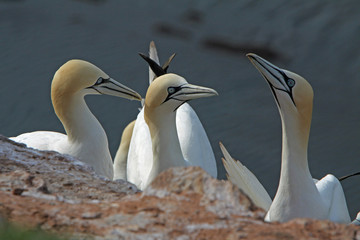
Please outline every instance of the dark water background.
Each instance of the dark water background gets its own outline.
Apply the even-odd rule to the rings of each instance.
[[[147,65],[136,53],[147,52],[149,41],[155,40],[161,60],[165,60],[173,52],[178,53],[169,70],[185,77],[189,82],[214,88],[220,93],[219,97],[195,100],[191,104],[200,117],[211,141],[218,163],[219,178],[225,178],[218,141],[222,141],[234,157],[241,160],[259,179],[273,197],[275,193],[279,177],[281,149],[281,127],[279,115],[270,90],[260,75],[244,55],[248,52],[254,52],[280,66],[304,76],[312,84],[315,94],[312,126],[309,147],[309,164],[313,178],[320,178],[329,172],[339,177],[360,170],[360,73],[360,2],[356,0],[348,1],[294,1],[276,0],[272,1],[234,0],[121,1],[29,0],[0,0],[0,133],[7,136],[38,130],[50,130],[63,132],[62,126],[54,114],[50,100],[50,86],[53,75],[59,66],[73,57],[87,60],[97,65],[115,79],[145,95],[148,82]],[[113,157],[118,146],[122,130],[138,113],[139,103],[107,96],[89,96],[86,101],[107,132]],[[342,182],[352,217],[360,210],[360,176]]]

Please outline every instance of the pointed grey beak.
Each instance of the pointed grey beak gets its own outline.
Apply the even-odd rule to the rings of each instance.
[[[219,94],[213,89],[205,87],[189,84],[186,84],[182,85],[180,90],[169,97],[180,101],[188,101],[194,99],[214,96]]]
[[[282,69],[281,69],[264,59],[255,54],[251,53],[250,53],[246,55],[250,60],[252,64],[256,67],[261,74],[268,82],[271,86],[271,87],[281,91],[290,92],[290,90],[289,86],[285,82],[288,78]]]
[[[102,83],[94,85],[91,87],[94,89],[99,93],[113,96],[125,98],[131,100],[136,100],[141,101],[141,97],[137,92],[118,82],[111,78],[107,79],[104,79]]]
[[[292,89],[295,84],[295,80],[288,77],[284,71],[286,70],[281,69],[255,54],[249,53],[247,56],[255,67],[257,68],[264,78],[268,83],[276,101],[280,108],[280,103],[276,91],[277,90],[287,93],[295,106],[296,106],[293,96]]]

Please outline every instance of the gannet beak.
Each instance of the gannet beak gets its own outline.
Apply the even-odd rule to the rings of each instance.
[[[250,59],[251,63],[255,66],[270,86],[271,89],[277,102],[279,103],[277,98],[276,91],[274,90],[279,90],[287,93],[290,97],[294,104],[295,104],[292,94],[292,88],[295,84],[295,81],[287,76],[284,71],[271,63],[255,54],[251,53],[245,55]]]
[[[91,86],[91,88],[95,89],[98,93],[103,94],[119,97],[120,97],[132,100],[136,100],[141,101],[142,99],[140,95],[135,91],[118,82],[111,78],[107,78],[109,79],[104,79],[101,83]]]
[[[171,95],[168,97],[170,98],[181,101],[188,101],[194,99],[214,96],[219,94],[213,89],[205,87],[189,84],[183,84],[185,85],[181,85],[179,90],[175,92]]]

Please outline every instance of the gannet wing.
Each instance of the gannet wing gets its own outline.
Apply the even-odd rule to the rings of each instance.
[[[127,180],[131,182],[136,185],[140,189],[144,189],[147,184],[147,180],[151,171],[153,163],[153,158],[151,138],[149,129],[144,119],[144,109],[142,109],[138,115],[135,124],[130,143],[128,156],[127,161]]]
[[[26,145],[28,147],[40,150],[56,150],[56,146],[60,143],[66,141],[67,141],[67,136],[64,134],[56,132],[48,131],[36,131],[34,132],[24,133],[16,137],[11,137],[10,139],[16,142],[22,143]]]
[[[343,190],[341,184],[337,178],[333,174],[328,174],[323,178],[316,183],[316,186],[320,194],[324,204],[328,210],[329,217],[328,219],[335,222],[346,223],[350,223],[350,218]]]
[[[256,205],[262,208],[267,211],[269,210],[272,201],[269,195],[263,186],[258,180],[254,174],[249,170],[239,161],[234,160],[230,155],[221,142],[220,147],[222,152],[224,156],[223,161],[224,166],[227,172],[227,176],[229,180],[245,193],[254,203]]]
[[[122,133],[120,145],[115,156],[114,161],[113,168],[114,166],[114,180],[118,179],[122,179],[126,180],[127,178],[126,174],[127,170],[127,158],[129,150],[130,143],[132,136],[132,134],[136,120],[134,120],[126,126]]]
[[[203,127],[197,115],[188,103],[185,103],[177,109],[176,114],[176,124],[180,145],[184,158],[190,166],[200,166],[206,171],[213,177],[217,178],[217,169],[216,162],[213,151],[204,128]]]
[[[156,47],[154,41],[152,41],[150,42],[149,51],[149,57],[158,64],[160,65],[160,63]],[[150,67],[149,68],[149,86],[155,78],[156,76],[154,72],[152,71]]]

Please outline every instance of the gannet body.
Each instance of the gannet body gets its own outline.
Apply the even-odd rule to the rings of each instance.
[[[114,170],[114,180],[118,179],[122,179],[126,180],[127,178],[127,173],[126,175],[127,169],[127,158],[129,150],[130,143],[132,136],[132,134],[135,124],[136,121],[134,120],[127,125],[123,131],[121,138],[120,146],[119,147],[117,151],[116,156],[114,160],[114,166],[113,164]]]
[[[150,85],[147,92],[144,107],[139,114],[135,124],[133,134],[130,144],[127,167],[127,179],[139,188],[143,190],[160,172],[168,168],[178,166],[187,166],[188,162],[184,158],[179,141],[177,125],[177,109],[187,101],[198,98],[212,96],[217,94],[215,90],[203,87],[188,84],[184,78],[174,74],[166,74],[161,76],[155,73],[158,77]]]
[[[310,129],[313,103],[313,91],[311,85],[302,77],[294,73],[277,67],[265,60],[254,54],[247,54],[249,58],[268,83],[276,101],[282,121],[282,159],[280,181],[275,197],[265,218],[266,221],[275,221],[284,222],[296,218],[304,218],[325,219],[342,223],[350,223],[350,218],[343,190],[341,185],[337,178],[330,174],[318,181],[314,181],[309,170],[307,156],[308,141]]]
[[[63,125],[67,135],[60,133],[48,131],[40,131],[22,134],[11,139],[18,142],[23,143],[30,147],[42,150],[51,150],[70,155],[92,166],[97,173],[111,179],[113,178],[113,172],[112,159],[108,147],[108,142],[106,134],[101,125],[89,109],[83,97],[89,94],[104,94],[137,100],[141,100],[141,96],[131,89],[119,83],[112,79],[100,69],[88,62],[80,60],[70,60],[58,69],[53,78],[51,89],[51,93],[52,103],[56,114]]]
[[[176,127],[182,153],[187,164],[193,166],[200,166],[212,176],[216,178],[217,176],[217,168],[214,154],[206,133],[197,115],[188,103],[185,103],[176,110]],[[151,138],[149,130],[144,118],[144,107],[138,114],[132,135],[128,157],[132,160],[128,161],[128,171],[134,172],[137,171],[137,175],[146,176],[148,175],[152,165],[152,155]],[[156,48],[154,42],[150,42],[149,56],[155,63],[160,64]],[[114,166],[118,162],[125,161],[121,155],[123,153],[119,152],[115,155]],[[149,83],[150,85],[156,76],[149,66]],[[115,169],[115,179],[120,178],[120,175],[116,175],[118,170]],[[172,56],[164,66],[167,67],[173,56]],[[124,147],[120,144],[119,149]]]

